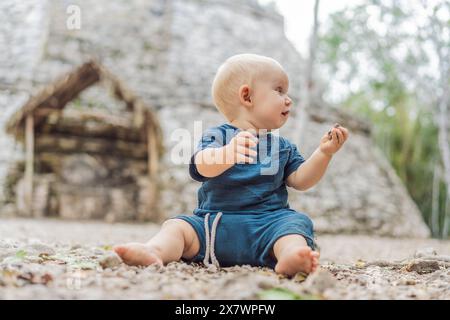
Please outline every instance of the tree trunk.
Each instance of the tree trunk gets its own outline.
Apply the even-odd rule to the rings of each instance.
[[[447,62],[441,60],[440,67],[441,65],[442,79],[442,94],[438,101],[438,115],[437,119],[438,125],[438,132],[439,148],[444,170],[444,179],[446,186],[446,195],[444,218],[442,229],[447,229],[446,225],[449,207],[448,202],[450,198],[450,149],[448,133],[448,119],[449,115],[448,111],[448,107],[450,103],[450,68],[446,67]],[[441,55],[440,59],[444,59]]]
[[[429,221],[429,225],[431,228],[431,232],[433,236],[437,236],[439,232],[439,206],[440,184],[439,171],[440,167],[438,161],[435,161],[433,173],[432,197],[432,210],[431,215]]]
[[[438,97],[437,102],[437,111],[435,114],[435,119],[438,129],[438,141],[439,149],[444,171],[444,179],[446,187],[446,199],[444,204],[445,208],[444,213],[444,224],[441,229],[447,229],[446,223],[449,208],[448,203],[450,196],[450,149],[448,133],[448,120],[449,116],[448,109],[450,102],[450,51],[448,48],[448,44],[443,37],[440,37],[444,30],[449,30],[447,25],[443,22],[439,20],[437,16],[435,15],[430,16],[431,22],[431,30],[432,32],[430,37],[434,46],[438,59],[440,75],[440,80],[439,84],[442,91]]]
[[[314,65],[316,57],[317,45],[317,39],[319,23],[318,16],[320,0],[316,0],[314,8],[314,19],[313,26],[310,39],[309,54],[309,60],[307,64],[306,77],[306,87],[303,96],[303,101],[300,102],[300,106],[299,111],[297,114],[299,131],[300,133],[297,139],[297,143],[300,144],[304,135],[306,131],[306,127],[308,120],[308,115],[307,110],[310,106],[312,101],[312,95],[314,88]]]
[[[444,238],[448,237],[450,218],[450,201],[449,192],[447,192],[446,195],[445,206],[445,210],[443,224],[442,234],[442,238]]]
[[[444,93],[440,100],[439,105],[439,112],[438,121],[439,135],[438,133],[439,141],[439,146],[441,153],[442,160],[444,167],[445,174],[445,178],[447,186],[450,186],[450,154],[448,132],[448,113],[447,106],[449,103],[449,90],[448,85],[445,89]],[[447,192],[450,193],[450,188],[448,188]]]

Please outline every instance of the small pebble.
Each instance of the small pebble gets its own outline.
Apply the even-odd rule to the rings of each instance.
[[[422,274],[431,273],[436,271],[440,269],[438,261],[432,260],[414,260],[408,264],[405,268],[406,271],[410,272],[414,271],[418,273],[418,274]]]
[[[100,258],[99,263],[102,267],[103,269],[112,268],[113,268],[120,265],[122,262],[121,258],[114,252],[109,252],[111,253],[106,254]]]

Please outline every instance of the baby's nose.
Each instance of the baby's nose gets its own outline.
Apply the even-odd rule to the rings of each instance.
[[[292,100],[288,97],[287,97],[285,102],[287,106],[288,106],[292,104]]]

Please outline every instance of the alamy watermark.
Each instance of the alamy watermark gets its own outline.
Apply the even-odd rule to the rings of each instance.
[[[225,130],[214,130],[208,129],[204,131],[203,125],[203,121],[194,121],[192,130],[185,128],[178,128],[172,131],[170,135],[170,141],[175,143],[169,150],[170,161],[175,165],[189,164],[192,156],[195,152],[207,147],[222,147],[230,143],[231,139],[239,133],[241,129],[226,128]],[[261,175],[273,175],[277,173],[280,165],[280,148],[279,129],[275,130],[259,130],[257,136],[256,132],[249,131],[257,138],[257,146],[251,149],[256,151],[260,162],[246,163],[247,165],[260,165]],[[235,164],[234,160],[230,157],[218,157],[213,159],[203,159],[205,164]]]
[[[77,5],[68,5],[66,9],[66,13],[68,16],[66,20],[66,28],[69,30],[80,30],[82,26],[81,8]]]
[[[97,286],[102,286],[103,280],[102,281],[103,269],[98,265],[94,271],[90,270],[86,271],[79,267],[69,267],[67,271],[66,286],[68,289],[77,291],[81,290],[84,286],[88,284],[92,284],[94,281]],[[95,272],[95,280],[88,276],[93,274],[93,272]]]

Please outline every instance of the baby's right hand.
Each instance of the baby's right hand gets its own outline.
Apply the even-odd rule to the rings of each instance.
[[[251,133],[247,131],[240,131],[237,135],[232,138],[229,143],[225,146],[226,152],[227,163],[253,163],[254,159],[257,155],[257,151],[251,148],[256,146],[258,142],[258,138]]]

